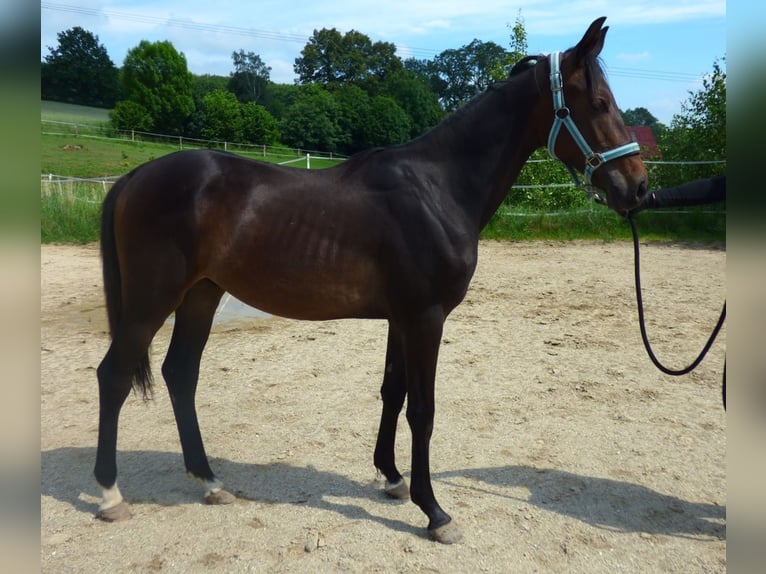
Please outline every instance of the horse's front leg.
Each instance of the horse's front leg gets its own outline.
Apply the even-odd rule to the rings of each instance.
[[[462,534],[451,518],[438,504],[433,491],[430,474],[429,448],[433,427],[435,407],[435,379],[438,354],[445,316],[440,307],[434,307],[407,326],[404,331],[404,343],[407,372],[407,383],[408,401],[406,415],[412,434],[412,455],[411,498],[425,513],[429,518],[428,531],[431,538],[440,542],[448,544],[460,541]]]
[[[374,455],[374,463],[376,468],[382,472],[386,479],[385,491],[388,496],[399,499],[409,498],[409,490],[407,484],[395,464],[395,441],[398,418],[402,408],[406,394],[406,375],[404,357],[404,349],[401,333],[393,323],[389,323],[388,339],[383,382],[381,389],[381,396],[383,405],[378,435]]]

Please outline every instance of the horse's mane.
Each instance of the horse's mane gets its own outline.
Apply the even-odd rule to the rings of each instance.
[[[589,56],[584,61],[585,74],[587,89],[593,94],[601,81],[605,80],[606,74],[601,60],[598,56]],[[509,79],[527,70],[531,69],[542,59],[546,58],[546,55],[539,54],[537,55],[528,55],[515,63],[510,72]],[[570,51],[575,48],[571,48],[566,51]]]
[[[509,78],[514,76],[522,72],[532,68],[537,64],[540,59],[545,58],[545,55],[527,55],[513,65],[509,75]]]

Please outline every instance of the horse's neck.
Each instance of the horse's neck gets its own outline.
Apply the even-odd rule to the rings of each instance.
[[[506,196],[528,158],[542,144],[536,140],[529,124],[533,110],[541,98],[536,88],[520,82],[506,82],[490,89],[443,122],[428,134],[426,139],[431,146],[436,146],[436,152],[450,178],[449,191],[477,225],[479,230],[488,222]]]

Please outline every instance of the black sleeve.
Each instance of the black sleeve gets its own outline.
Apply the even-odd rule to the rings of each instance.
[[[649,193],[637,210],[670,207],[690,206],[717,203],[725,200],[726,190],[726,176],[719,176],[713,178],[696,180],[676,187],[662,189]]]

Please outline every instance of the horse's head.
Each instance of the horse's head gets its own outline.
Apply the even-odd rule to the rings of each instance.
[[[584,173],[586,183],[604,192],[609,207],[622,214],[637,206],[647,190],[647,174],[639,153],[638,145],[630,140],[619,110],[598,59],[603,46],[608,27],[602,27],[606,18],[602,17],[592,23],[578,44],[562,53],[553,52],[550,56],[550,92],[553,103],[552,113],[554,118],[548,137],[548,147],[550,154],[565,163],[570,169],[574,168]]]

